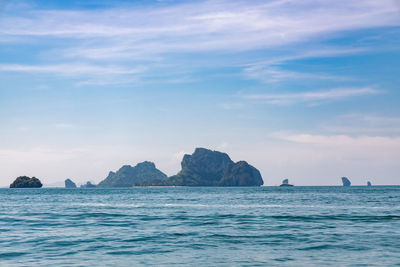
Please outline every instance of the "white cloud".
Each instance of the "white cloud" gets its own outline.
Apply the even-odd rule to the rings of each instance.
[[[68,76],[77,76],[92,75],[103,76],[101,80],[86,78],[78,84],[83,85],[94,85],[129,83],[133,80],[107,77],[107,75],[129,75],[141,73],[171,73],[168,79],[176,81],[181,74],[173,72],[178,69],[189,70],[200,64],[188,63],[184,58],[182,62],[170,61],[169,56],[185,53],[201,53],[208,52],[229,53],[265,49],[279,49],[289,45],[288,51],[293,50],[293,44],[304,43],[311,43],[315,40],[328,39],[330,35],[351,30],[400,25],[400,20],[394,3],[389,0],[376,1],[368,0],[345,1],[341,0],[330,3],[323,1],[299,1],[277,0],[267,2],[223,1],[199,1],[181,4],[146,6],[137,5],[89,10],[41,10],[31,6],[21,7],[10,13],[5,12],[0,23],[0,39],[9,42],[24,43],[31,42],[44,43],[51,48],[41,52],[40,59],[49,59],[62,64],[40,64],[36,65],[4,64],[0,66],[0,71],[49,73]],[[295,59],[357,53],[365,49],[351,48],[342,49],[321,47],[317,45],[299,53],[289,52],[287,56],[271,57],[267,60],[251,63],[251,59],[244,58],[238,62],[224,62],[228,66],[245,66],[244,73],[251,78],[269,82],[276,82],[288,79],[344,79],[336,76],[322,73],[312,74],[286,70],[282,64]],[[96,63],[65,63],[65,59],[92,62],[96,59]],[[156,67],[159,62],[168,62],[170,66]],[[66,40],[60,44],[59,39]],[[113,62],[108,65],[103,62]]]
[[[161,53],[189,51],[235,51],[265,48],[306,41],[315,37],[335,32],[375,27],[399,25],[400,20],[393,1],[361,1],[336,1],[332,3],[321,1],[304,1],[298,2],[277,0],[266,3],[256,2],[208,1],[150,8],[136,6],[98,10],[75,11],[53,10],[27,10],[18,16],[7,16],[3,19],[0,35],[5,36],[51,37],[74,39],[87,39],[100,38],[104,40],[71,49],[70,55],[93,58],[109,58]]]
[[[327,122],[321,124],[320,127],[324,132],[346,134],[370,134],[378,135],[382,134],[387,135],[393,135],[400,134],[400,118],[398,117],[383,116],[363,114],[344,114],[336,117]]]
[[[382,92],[372,88],[366,87],[364,88],[337,88],[326,90],[316,91],[312,91],[296,93],[272,94],[254,94],[244,95],[243,97],[247,99],[254,100],[262,100],[268,103],[273,104],[289,104],[301,102],[308,102],[328,100],[335,100],[358,96],[378,94]]]
[[[351,78],[342,76],[330,75],[323,73],[310,73],[295,71],[285,70],[284,66],[292,62],[297,60],[319,58],[325,58],[345,56],[368,52],[370,49],[364,48],[317,47],[309,47],[300,49],[296,49],[292,51],[286,51],[279,54],[284,54],[286,55],[271,56],[266,60],[259,60],[253,63],[246,64],[243,70],[244,75],[250,78],[259,80],[265,82],[278,82],[290,79],[311,79],[330,80],[341,81],[350,80]]]
[[[304,134],[288,134],[276,133],[272,135],[280,139],[296,143],[315,145],[326,147],[343,147],[350,148],[362,147],[367,148],[376,147],[383,148],[388,147],[393,148],[400,148],[400,137],[374,136],[365,136],[353,137],[346,135],[326,135]]]
[[[310,132],[305,133],[275,132],[266,136],[264,141],[241,150],[243,157],[251,161],[260,169],[267,184],[279,184],[283,178],[289,178],[295,185],[340,185],[340,176],[349,176],[353,183],[365,185],[367,180],[371,180],[375,184],[399,184],[397,175],[400,170],[398,159],[400,155],[400,136],[376,136],[362,135],[358,136],[340,135],[327,135]]]
[[[266,82],[279,82],[284,80],[293,79],[311,79],[332,80],[343,80],[343,77],[334,76],[321,73],[322,74],[314,73],[308,73],[302,72],[290,71],[275,67],[269,66],[262,66],[258,65],[256,66],[248,67],[244,69],[245,74],[251,78],[260,80]]]
[[[130,68],[125,68],[117,66],[101,66],[85,64],[75,63],[71,63],[69,64],[45,65],[33,65],[11,64],[0,64],[0,71],[7,72],[49,73],[60,75],[72,76],[93,75],[121,75],[136,74],[144,71],[144,67]]]

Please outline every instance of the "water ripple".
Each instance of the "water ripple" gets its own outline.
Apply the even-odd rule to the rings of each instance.
[[[74,190],[58,189],[0,189],[0,266],[145,266],[149,265],[162,266],[358,266],[394,266],[400,263],[400,187],[375,187],[367,189],[363,187],[297,187],[289,189],[272,188],[150,188]]]

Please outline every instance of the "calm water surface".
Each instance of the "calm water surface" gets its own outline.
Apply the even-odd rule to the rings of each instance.
[[[137,266],[144,265],[167,266],[175,265],[186,266],[371,266],[400,266],[400,187],[299,187],[287,188],[271,187],[249,188],[159,188],[104,189],[0,189],[0,266]]]

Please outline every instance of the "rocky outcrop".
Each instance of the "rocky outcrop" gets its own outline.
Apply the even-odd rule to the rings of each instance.
[[[80,185],[80,188],[94,188],[97,186],[93,184],[89,181],[86,182],[88,183]]]
[[[279,186],[284,187],[290,187],[294,185],[290,184],[289,185],[289,180],[287,179],[285,179],[281,182],[283,183]]]
[[[372,186],[371,182],[369,180],[367,183],[367,186]]]
[[[342,177],[341,179],[342,179],[343,186],[350,186],[351,184],[350,180],[346,177]]]
[[[263,185],[263,180],[259,171],[254,167],[244,161],[239,161],[233,165],[229,172],[225,174],[221,180],[217,185],[224,186],[259,186]]]
[[[38,178],[34,177],[31,178],[26,176],[21,176],[17,178],[16,178],[14,182],[11,185],[10,183],[10,188],[40,188],[42,187],[42,183],[41,182]]]
[[[158,180],[162,181],[168,178],[166,174],[163,173],[155,167],[155,164],[151,162],[147,161],[140,163],[133,167],[129,165],[122,166],[117,172],[110,172],[108,176],[104,180],[97,185],[100,187],[131,187],[138,183],[148,182],[149,181]]]
[[[65,182],[65,188],[77,188],[76,184],[70,179],[66,179]]]
[[[260,172],[255,168],[244,161],[240,161],[236,163],[231,160],[229,156],[225,153],[210,150],[203,148],[196,148],[194,153],[191,155],[185,155],[181,163],[182,170],[176,175],[172,176],[165,180],[157,180],[136,184],[143,186],[259,186],[263,184],[263,181]]]

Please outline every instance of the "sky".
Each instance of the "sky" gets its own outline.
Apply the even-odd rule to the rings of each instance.
[[[145,160],[153,161],[159,169],[171,176],[180,170],[180,162],[184,154],[191,154],[197,146],[228,153],[233,161],[245,160],[260,170],[266,185],[278,185],[285,178],[295,185],[340,185],[342,176],[348,176],[353,184],[364,185],[369,180],[374,184],[400,185],[400,1],[382,0],[325,1],[321,0],[221,1],[73,1],[0,1],[0,186],[7,186],[17,177],[23,175],[38,177],[45,184],[50,185],[70,178],[79,184],[89,180],[96,183],[126,164],[134,165]]]

